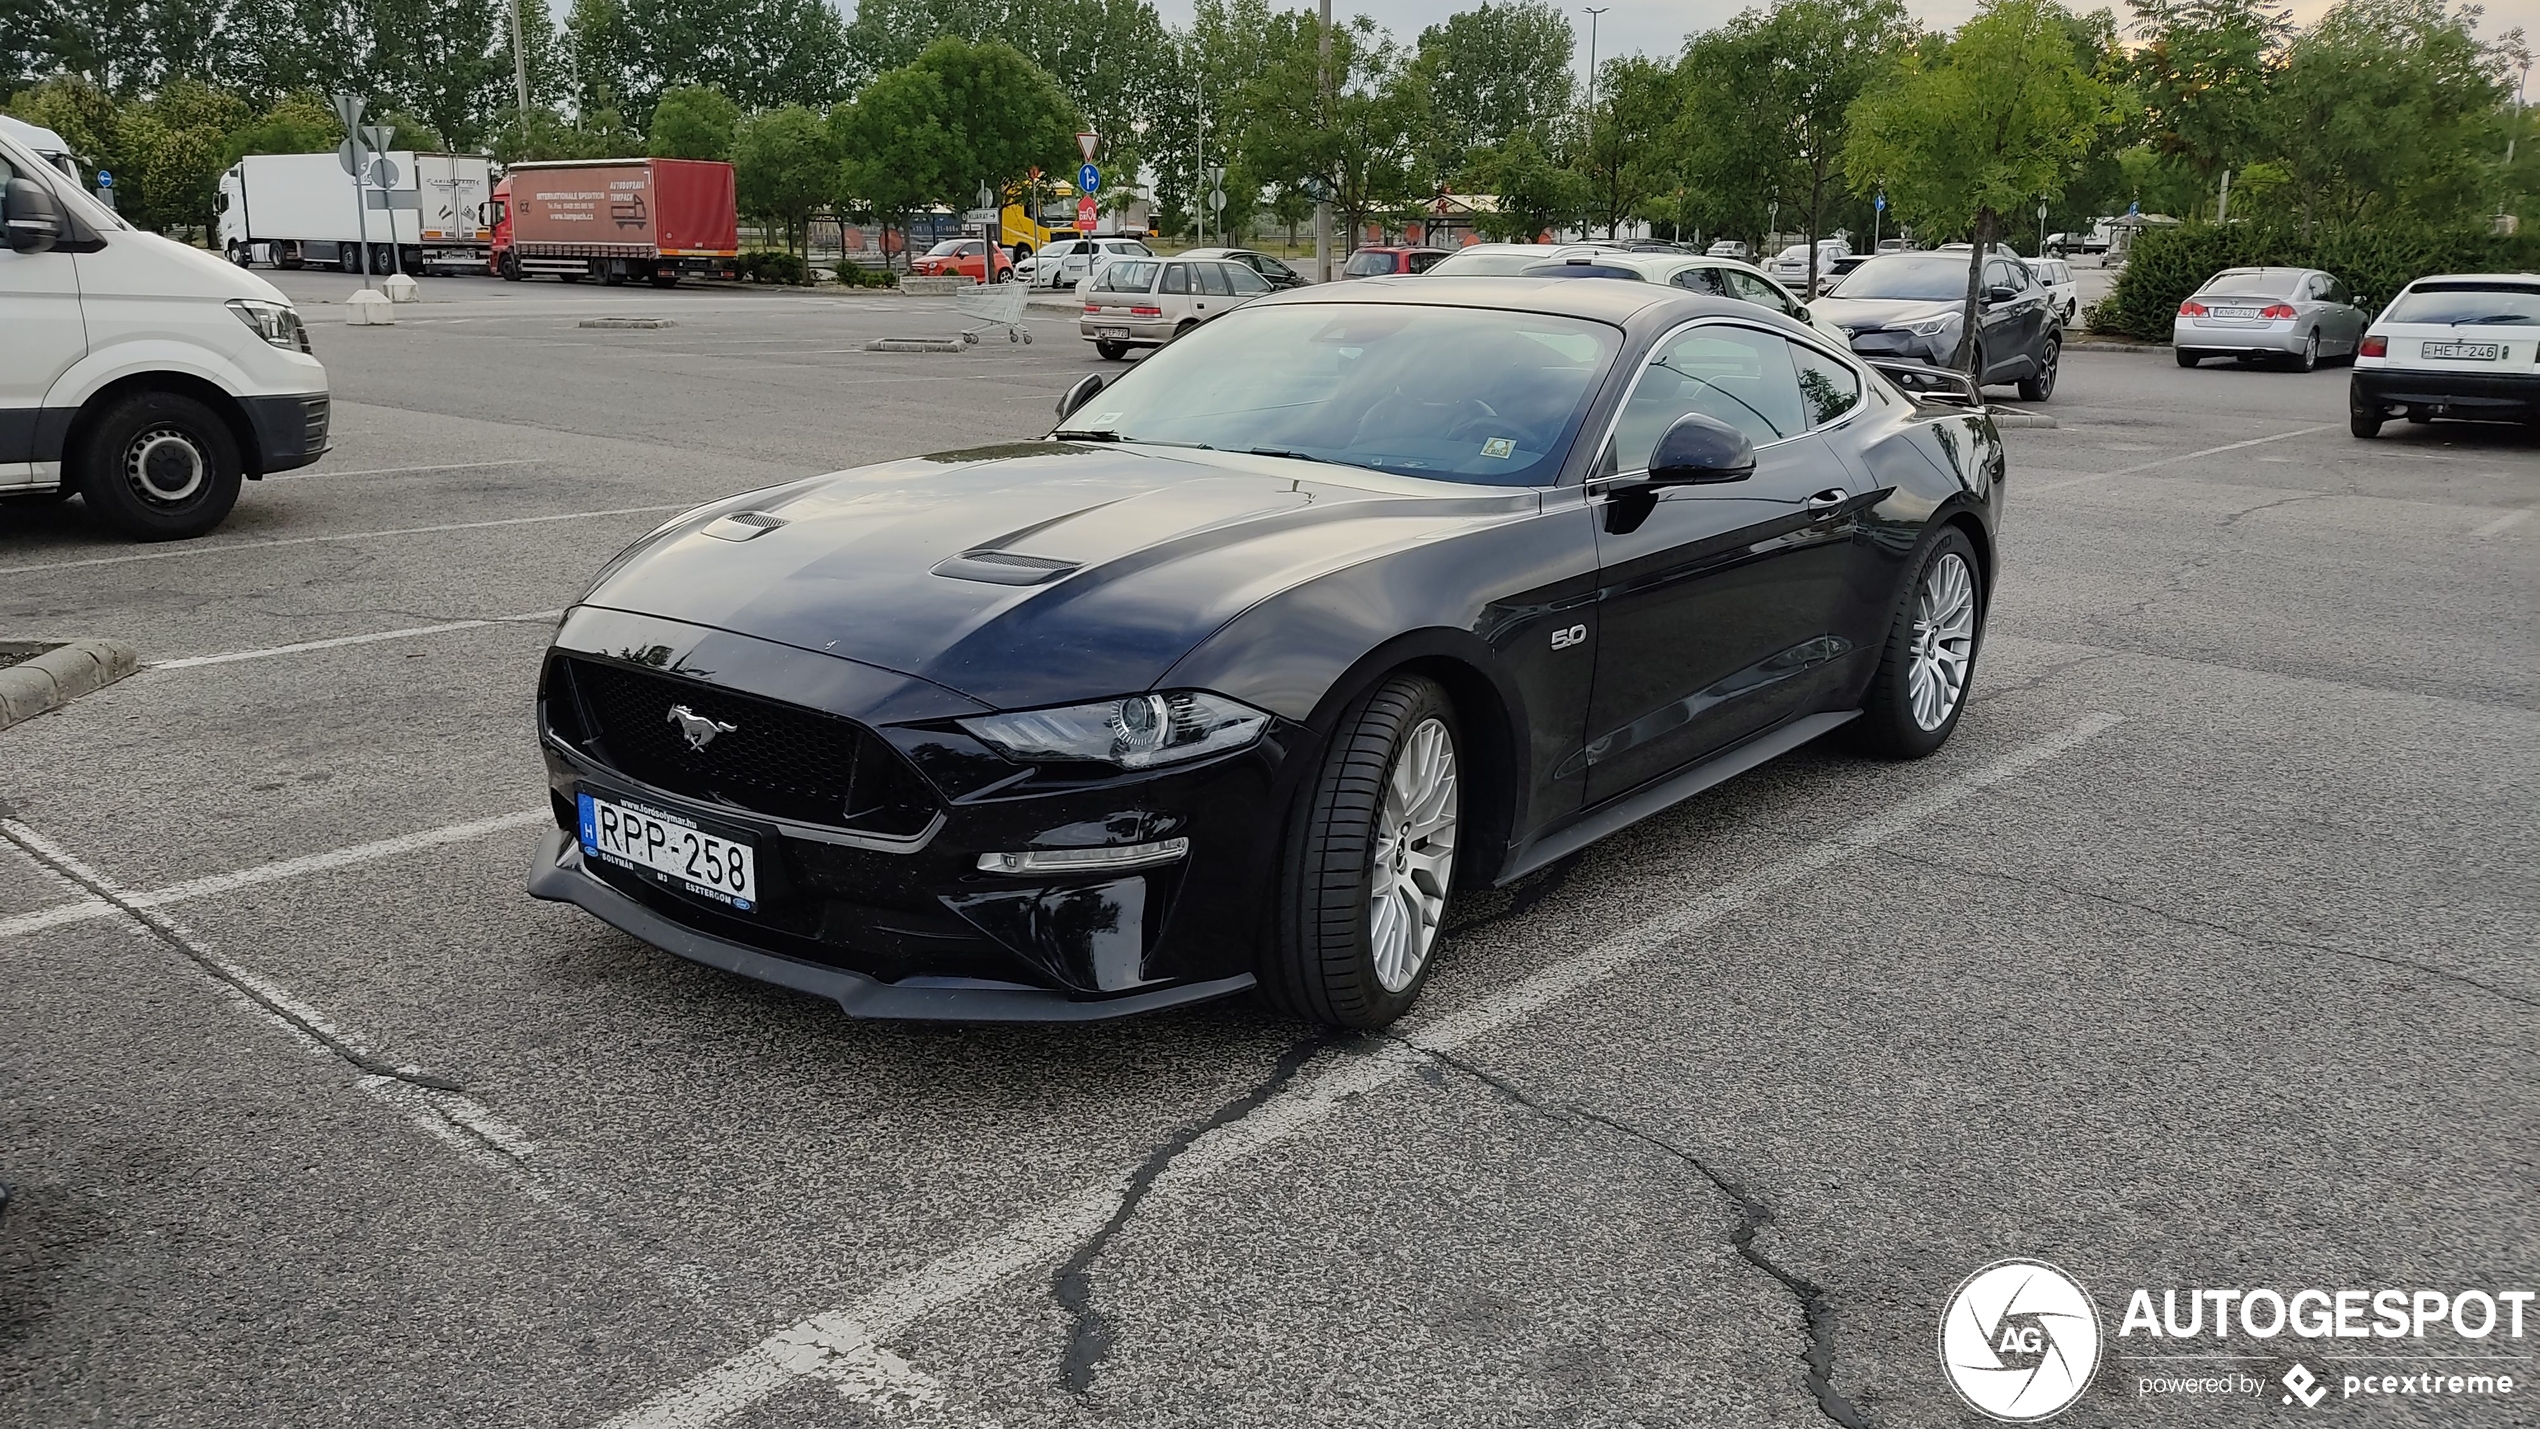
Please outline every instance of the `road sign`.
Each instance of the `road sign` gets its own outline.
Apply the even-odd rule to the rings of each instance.
[[[1097,227],[1097,209],[1096,202],[1091,196],[1079,199],[1075,224],[1076,229],[1083,232],[1091,232]]]
[[[1211,191],[1208,197],[1208,204],[1213,212],[1222,212],[1227,204],[1227,198],[1224,192],[1220,189]]]
[[[1099,137],[1095,132],[1080,132],[1075,136],[1083,159],[1090,163],[1096,153]]]
[[[361,158],[367,154],[367,150],[360,148],[356,140],[349,138],[339,143],[336,151],[340,165],[348,175],[358,176],[361,171]]]
[[[394,189],[401,180],[402,172],[396,163],[384,155],[374,155],[367,171],[367,180],[382,189]]]
[[[391,127],[382,125],[365,125],[361,127],[365,146],[375,153],[385,152],[394,141],[394,132]]]
[[[96,176],[96,185],[102,189],[110,189],[113,184],[113,177],[110,171],[99,169]]]
[[[1092,195],[1100,189],[1100,170],[1090,161],[1081,166],[1078,177],[1080,192]]]
[[[2127,213],[2128,217],[2135,217],[2139,216],[2141,212],[2140,204],[2139,200],[2130,203]]]
[[[1874,201],[1874,208],[1881,213],[1888,206],[1883,192],[1877,195]]]
[[[361,97],[348,93],[338,93],[330,99],[333,112],[349,133],[359,125],[365,108],[365,102]]]

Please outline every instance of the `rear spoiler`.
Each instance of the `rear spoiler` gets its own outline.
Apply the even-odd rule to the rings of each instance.
[[[1912,360],[1863,358],[1864,362],[1910,395],[1920,398],[1981,409],[1985,406],[1979,389],[1967,373]]]

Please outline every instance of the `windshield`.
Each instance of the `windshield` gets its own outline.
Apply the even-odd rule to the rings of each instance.
[[[2198,290],[2199,295],[2222,293],[2274,297],[2296,295],[2308,277],[2308,273],[2300,270],[2274,270],[2240,269],[2220,272]]]
[[[1250,306],[1196,329],[1140,363],[1063,424],[1061,435],[1300,457],[1416,476],[1499,485],[1547,485],[1556,478],[1590,395],[1618,349],[1619,331],[1600,323],[1551,315],[1404,304],[1346,304]]]
[[[960,240],[945,240],[937,244],[928,251],[928,256],[949,256],[975,250],[970,243]]]
[[[1093,291],[1146,294],[1153,285],[1161,263],[1153,261],[1127,260],[1111,261],[1099,270],[1092,284]]]
[[[2540,324],[2540,288],[2500,283],[2447,283],[2414,287],[2401,295],[2383,315],[2385,321],[2396,323],[2464,325],[2513,325]]]
[[[1372,276],[1393,274],[1396,267],[1395,254],[1363,249],[1350,256],[1344,267],[1344,273],[1350,276]]]
[[[1968,263],[1959,257],[1893,255],[1869,260],[1842,279],[1829,296],[1840,298],[1937,301],[1962,300],[1966,294]]]

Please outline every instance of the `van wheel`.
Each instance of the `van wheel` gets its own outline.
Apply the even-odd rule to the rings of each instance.
[[[155,541],[194,538],[215,528],[234,507],[244,475],[238,446],[228,426],[203,403],[178,393],[148,392],[124,398],[93,421],[78,446],[78,488],[90,507],[113,529],[136,540]]]

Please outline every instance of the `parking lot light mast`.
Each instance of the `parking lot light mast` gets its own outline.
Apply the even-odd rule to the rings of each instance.
[[[529,106],[521,0],[511,0],[509,17],[515,76],[517,115],[521,141],[525,149],[528,141],[527,112]]]
[[[1317,282],[1329,283],[1332,279],[1332,217],[1331,196],[1328,184],[1317,183],[1315,218],[1315,237]],[[1318,122],[1326,128],[1330,121],[1332,87],[1330,70],[1331,58],[1331,0],[1321,0],[1318,39]]]
[[[1612,7],[1582,7],[1592,22],[1588,59],[1587,146],[1590,165],[1597,161],[1595,146],[1597,109],[1597,34],[1599,17]],[[1614,238],[1614,227],[1609,209],[1608,238]]]

